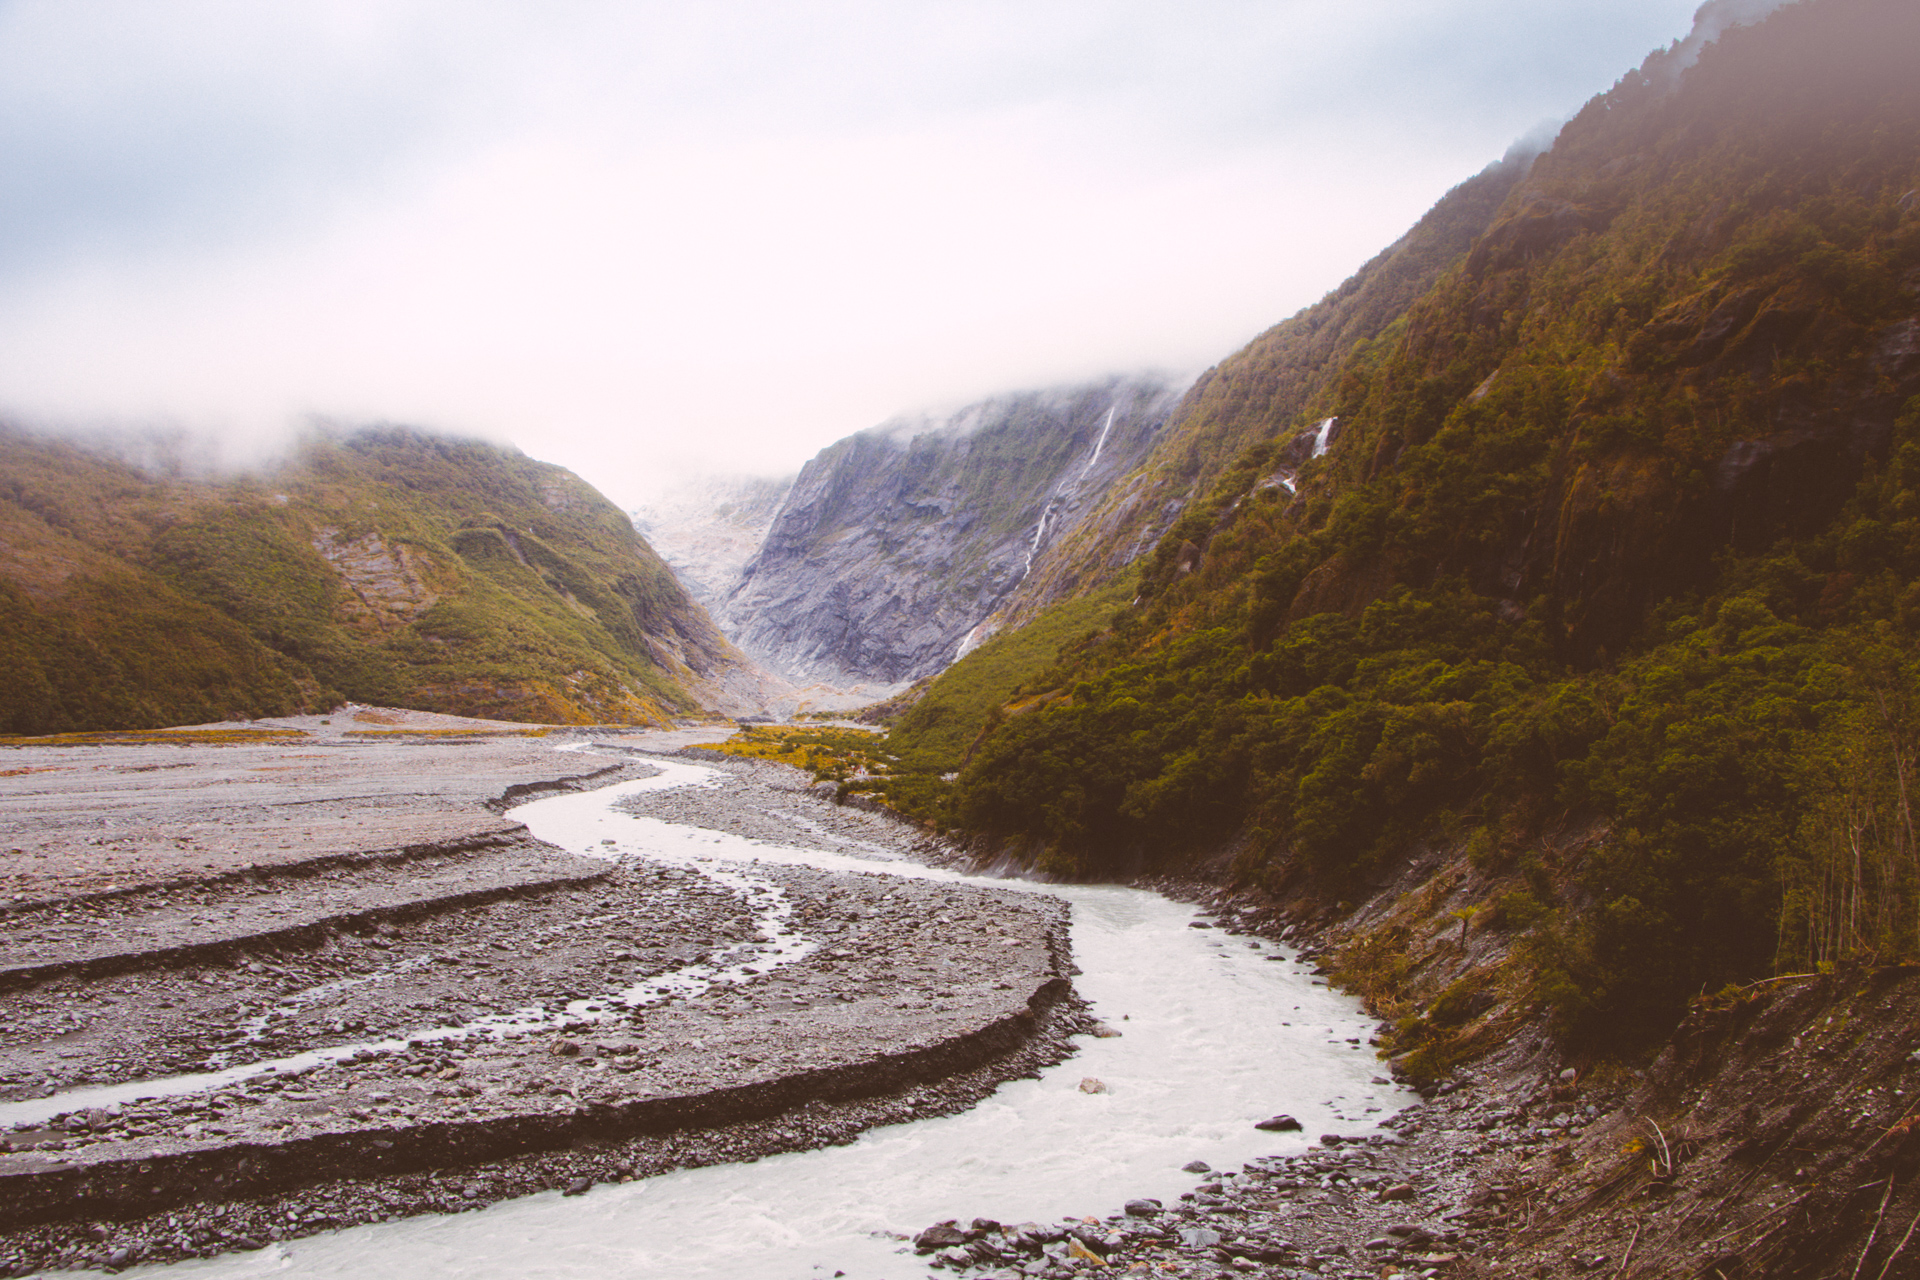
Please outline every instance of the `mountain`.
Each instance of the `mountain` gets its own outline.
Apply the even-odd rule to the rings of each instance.
[[[1709,5],[1699,23],[1726,29],[1658,53],[1585,108],[1507,190],[1480,231],[1443,242],[1338,343],[1314,344],[1311,320],[1345,315],[1383,265],[1228,360],[1193,388],[1139,474],[1183,506],[1138,569],[1137,597],[1070,641],[996,663],[994,706],[970,699],[968,663],[935,681],[926,698],[971,714],[970,733],[942,723],[939,752],[903,717],[892,749],[925,771],[874,784],[927,818],[976,831],[1063,875],[1204,870],[1350,924],[1353,982],[1396,1007],[1413,1007],[1465,972],[1454,957],[1416,970],[1388,959],[1470,917],[1482,926],[1509,1001],[1549,1008],[1567,1045],[1641,1045],[1662,1035],[1695,993],[1859,956],[1920,958],[1920,851],[1906,817],[1920,731],[1920,139],[1920,8],[1887,0],[1804,0],[1744,27]],[[1429,1069],[1445,1067],[1466,1029],[1421,1023]]]
[[[715,614],[730,636],[754,659],[794,680],[842,683],[911,681],[938,671],[995,627],[994,615],[1026,579],[1038,556],[1077,531],[1118,479],[1133,471],[1157,439],[1179,397],[1179,388],[1160,378],[1132,376],[1067,388],[1002,395],[946,415],[903,418],[843,439],[805,464],[762,543]]]
[[[286,459],[247,476],[213,479],[14,428],[0,428],[0,651],[11,677],[0,695],[0,730],[13,733],[158,726],[324,709],[342,700],[546,723],[649,722],[735,700],[727,685],[751,679],[746,665],[617,508],[573,474],[495,445],[391,427],[309,437]]]
[[[703,476],[665,490],[629,512],[636,528],[669,566],[692,597],[710,609],[719,605],[734,587],[744,566],[761,546],[793,483],[793,477]]]

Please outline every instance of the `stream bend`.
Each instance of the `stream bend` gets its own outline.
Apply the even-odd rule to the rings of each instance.
[[[1084,1040],[1077,1056],[1030,1079],[1011,1081],[969,1112],[871,1130],[849,1145],[670,1173],[572,1198],[543,1193],[456,1215],[407,1218],[274,1244],[258,1251],[141,1270],[176,1277],[443,1275],[501,1278],[631,1276],[706,1278],[833,1276],[872,1280],[926,1273],[899,1235],[943,1219],[987,1215],[1003,1221],[1047,1221],[1110,1210],[1134,1195],[1174,1200],[1196,1181],[1180,1167],[1198,1158],[1217,1168],[1299,1151],[1317,1133],[1363,1134],[1413,1096],[1380,1078],[1367,1040],[1375,1025],[1353,1000],[1328,990],[1287,948],[1196,927],[1192,909],[1149,892],[1115,886],[1041,885],[975,880],[1062,897],[1072,905],[1077,989],[1121,1036]],[[974,879],[912,862],[788,847],[621,811],[620,802],[645,791],[711,784],[715,769],[656,757],[657,777],[530,801],[512,812],[539,837],[577,854],[657,859],[728,879],[742,892],[755,893],[755,863],[955,881]],[[774,964],[811,941],[781,925],[769,900],[770,941],[739,963]],[[1301,1118],[1304,1135],[1256,1132],[1253,1122],[1282,1110]],[[726,981],[736,976],[710,965],[686,981]]]

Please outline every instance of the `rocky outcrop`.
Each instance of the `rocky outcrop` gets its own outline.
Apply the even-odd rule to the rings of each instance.
[[[1065,388],[997,396],[944,417],[903,418],[844,439],[818,454],[801,472],[764,541],[717,612],[720,623],[750,656],[793,679],[909,681],[936,672],[993,624],[988,620],[1029,573],[1036,557],[1080,525],[1118,479],[1132,473],[1157,441],[1183,388],[1158,377],[1130,377]]]

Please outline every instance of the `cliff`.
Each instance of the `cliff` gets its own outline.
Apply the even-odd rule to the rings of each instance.
[[[906,682],[938,671],[992,628],[991,616],[1026,578],[1037,557],[1079,528],[1115,481],[1134,469],[1159,437],[1179,392],[1163,380],[1138,377],[992,398],[943,417],[906,418],[848,437],[825,449],[804,467],[756,554],[716,614],[731,636],[757,661],[796,680]]]

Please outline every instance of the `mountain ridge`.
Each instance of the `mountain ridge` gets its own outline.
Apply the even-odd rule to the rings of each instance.
[[[150,470],[74,443],[9,427],[0,431],[0,600],[7,609],[4,643],[17,679],[0,701],[0,723],[14,734],[204,722],[320,709],[342,699],[497,718],[559,722],[654,722],[699,710],[699,700],[739,701],[726,687],[748,678],[747,665],[615,507],[573,474],[496,445],[394,427],[313,434],[287,457],[245,475],[219,478]]]
[[[1915,508],[1920,424],[1920,93],[1904,55],[1920,45],[1920,12],[1882,0],[1809,0],[1723,34],[1675,75],[1680,47],[1658,53],[1570,121],[1460,258],[1302,398],[1290,422],[1264,419],[1139,565],[1138,599],[1097,632],[1029,665],[965,736],[943,724],[949,785],[924,776],[872,783],[930,819],[984,834],[1059,874],[1113,876],[1209,864],[1237,885],[1349,903],[1396,868],[1441,859],[1464,886],[1444,900],[1487,921],[1526,996],[1550,1008],[1568,1044],[1643,1037],[1671,1023],[1692,993],[1870,949],[1911,955],[1920,885],[1902,818],[1920,657]],[[1875,908],[1874,925],[1836,925],[1833,877]],[[895,754],[913,757],[915,726],[903,717]],[[1313,458],[1308,437],[1331,418],[1329,449]],[[1830,860],[1872,846],[1855,870]],[[943,707],[968,703],[934,682]]]

